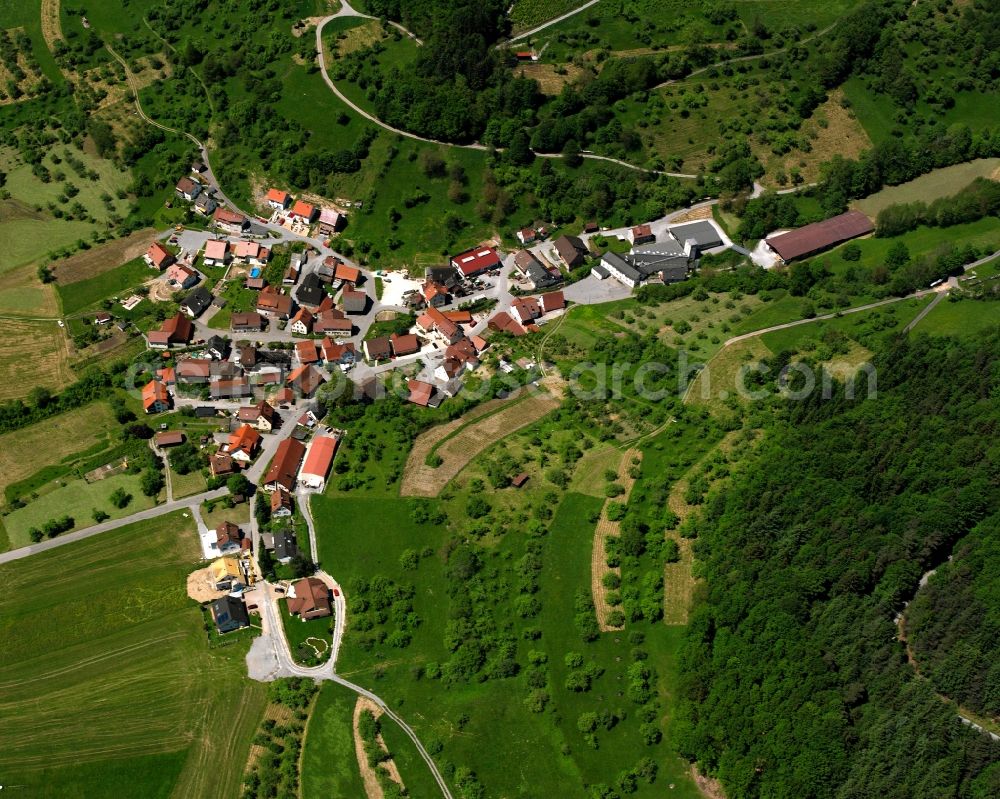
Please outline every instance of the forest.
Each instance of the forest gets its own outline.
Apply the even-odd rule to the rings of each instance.
[[[938,691],[973,711],[996,718],[1000,716],[1000,519],[994,515],[980,523],[956,548],[952,559],[941,566],[919,592],[906,612],[906,629],[920,672],[927,677]]]
[[[907,663],[893,617],[914,594],[922,572],[942,561],[980,522],[998,511],[996,421],[1000,413],[998,378],[1000,332],[995,330],[975,340],[900,339],[877,358],[878,398],[788,401],[775,400],[774,414],[758,418],[770,428],[759,449],[734,476],[726,491],[709,494],[697,525],[696,550],[705,587],[691,619],[682,652],[683,698],[674,732],[680,750],[723,783],[729,799],[760,797],[956,797],[982,799],[1000,794],[1000,745],[962,726],[953,707],[943,703]],[[775,373],[790,357],[782,352],[769,363]]]

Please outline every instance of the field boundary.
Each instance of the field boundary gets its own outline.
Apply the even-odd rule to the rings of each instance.
[[[621,536],[620,522],[608,520],[607,512],[611,502],[627,502],[636,481],[630,474],[631,468],[637,460],[641,463],[642,451],[638,449],[629,449],[624,454],[618,468],[618,480],[625,489],[625,493],[616,498],[610,498],[605,501],[600,518],[596,524],[592,547],[591,570],[592,581],[591,586],[594,605],[599,628],[603,633],[621,630],[624,626],[613,626],[608,623],[611,607],[607,600],[607,590],[602,581],[607,573],[621,574],[620,567],[608,567],[605,547],[608,538]]]

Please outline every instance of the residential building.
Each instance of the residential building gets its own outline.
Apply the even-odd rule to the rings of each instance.
[[[318,223],[318,233],[322,236],[329,236],[334,234],[343,227],[345,218],[343,214],[331,209],[321,209],[319,214]]]
[[[394,357],[399,357],[414,354],[420,352],[420,341],[416,335],[412,334],[407,334],[401,335],[394,333],[389,336]]]
[[[240,462],[244,464],[249,463],[256,454],[261,441],[261,436],[256,428],[248,424],[241,424],[237,430],[230,434],[228,442],[227,452],[233,460]]]
[[[341,285],[349,284],[355,287],[361,280],[361,273],[359,269],[348,265],[338,260],[335,268],[334,279],[341,282]]]
[[[290,217],[300,219],[306,223],[311,223],[317,215],[317,209],[312,205],[301,200],[297,200],[289,213]]]
[[[536,298],[532,297],[517,297],[511,303],[511,310],[510,315],[519,322],[522,326],[527,324],[540,317],[542,313],[540,305]]]
[[[188,384],[201,384],[210,382],[212,375],[212,361],[207,358],[185,358],[178,361],[175,368],[175,378],[179,383]]]
[[[421,295],[428,306],[433,307],[439,307],[447,304],[449,299],[449,291],[444,285],[430,281],[426,281],[423,285],[421,291]]]
[[[164,321],[158,330],[147,332],[147,342],[150,347],[156,349],[165,349],[175,345],[185,344],[191,340],[193,333],[193,327],[190,320],[179,312],[174,316]]]
[[[216,540],[213,547],[220,553],[237,552],[243,548],[244,537],[242,532],[238,525],[228,521],[224,521],[217,526],[215,531],[216,535]]]
[[[326,584],[317,578],[311,577],[299,580],[291,586],[287,595],[287,606],[290,614],[299,616],[303,619],[323,618],[332,615],[332,608],[330,600],[330,591]]]
[[[442,267],[429,267],[425,268],[425,281],[441,284],[450,291],[456,287],[461,282],[459,274],[455,268],[449,265]]]
[[[292,200],[290,194],[284,191],[272,187],[268,192],[265,199],[269,207],[275,210],[281,211],[287,209]]]
[[[325,297],[328,296],[318,275],[314,273],[309,273],[302,281],[295,293],[295,297],[300,305],[314,308],[318,307]]]
[[[230,351],[230,344],[229,340],[219,335],[212,335],[206,342],[205,346],[207,351],[212,358],[222,361],[228,358]]]
[[[167,387],[158,380],[152,380],[142,388],[142,400],[145,413],[149,414],[165,412],[170,409],[171,401]]]
[[[355,363],[357,355],[355,345],[351,342],[341,343],[335,342],[328,337],[323,339],[320,345],[320,350],[324,361],[329,365],[346,365]]]
[[[192,202],[202,190],[202,184],[189,177],[185,176],[178,181],[175,186],[175,194],[184,200]]]
[[[240,262],[248,265],[261,267],[267,264],[271,256],[271,251],[267,248],[254,241],[242,241],[235,243],[233,249],[233,254],[235,259]]]
[[[322,384],[324,380],[321,374],[309,364],[305,364],[292,371],[286,380],[286,384],[302,396],[307,397],[311,397]]]
[[[237,557],[227,556],[214,560],[209,569],[214,586],[218,590],[231,590],[241,587],[244,582],[244,577]]]
[[[476,247],[451,257],[451,265],[460,272],[463,277],[469,278],[500,267],[501,261],[495,249],[487,247]]]
[[[449,344],[453,343],[463,337],[464,333],[460,325],[450,319],[437,308],[429,307],[417,320],[417,328],[427,333],[436,332]]]
[[[193,319],[199,316],[211,305],[213,298],[212,294],[203,286],[199,286],[190,292],[181,303],[180,308],[183,312]]]
[[[165,246],[158,242],[153,242],[147,250],[143,258],[147,265],[161,271],[171,264],[175,262],[176,258]]]
[[[630,228],[626,235],[627,239],[633,246],[656,241],[656,237],[652,232],[650,224],[642,224]]]
[[[316,341],[311,339],[296,342],[295,347],[295,353],[297,361],[301,364],[310,364],[317,363],[319,360]]]
[[[413,403],[423,407],[429,406],[436,390],[434,385],[420,380],[412,379],[408,381],[409,396],[408,400]]]
[[[563,235],[552,242],[558,256],[568,268],[573,268],[581,265],[589,254],[589,250],[587,246],[579,237]]]
[[[534,242],[537,240],[537,233],[535,229],[530,227],[528,228],[524,228],[517,231],[516,236],[518,240],[523,246]]]
[[[228,453],[218,452],[209,456],[209,464],[212,475],[217,477],[222,476],[227,476],[236,473],[237,469],[236,465],[233,459]]]
[[[210,396],[214,399],[240,399],[252,396],[252,389],[246,376],[230,379],[217,379],[212,381],[210,385]]]
[[[165,276],[168,282],[178,289],[187,289],[197,284],[200,279],[200,274],[192,268],[186,265],[174,263],[167,270]]]
[[[276,560],[281,563],[289,563],[299,553],[297,540],[295,534],[290,530],[285,529],[274,536],[274,550]]]
[[[352,289],[344,289],[342,293],[342,302],[344,312],[350,314],[361,314],[365,313],[368,302],[368,298],[365,292]]]
[[[517,337],[525,335],[526,331],[521,325],[506,312],[501,311],[495,314],[488,322],[488,328],[498,332],[505,332]]]
[[[558,310],[563,310],[566,306],[564,295],[562,291],[555,291],[542,294],[540,298],[543,313],[546,314]]]
[[[290,437],[282,440],[278,446],[270,467],[263,480],[266,490],[273,491],[281,488],[291,493],[295,489],[297,472],[305,454],[305,446],[299,441]]]
[[[337,439],[331,436],[317,436],[313,438],[308,447],[303,464],[298,477],[299,484],[305,487],[322,492],[325,488],[327,478],[338,444]]]
[[[303,335],[307,335],[312,332],[314,321],[314,317],[311,311],[306,308],[300,308],[293,318],[289,326],[292,333]]]
[[[294,303],[292,297],[279,293],[273,286],[267,286],[259,294],[255,310],[264,315],[281,319],[287,319],[293,313]]]
[[[224,266],[229,259],[230,254],[228,240],[213,239],[206,242],[203,255],[203,261],[204,265],[209,267],[220,266]]]
[[[271,516],[277,518],[290,517],[293,513],[293,503],[291,494],[280,488],[270,493],[270,504]]]
[[[213,212],[213,223],[219,228],[233,234],[240,234],[249,224],[247,218],[241,214],[221,206]]]
[[[219,204],[209,192],[203,192],[198,195],[194,202],[193,208],[200,215],[205,216],[213,214]]]
[[[262,316],[255,312],[239,312],[232,314],[231,318],[230,327],[233,332],[258,332],[264,327],[264,320]]]
[[[251,425],[259,431],[269,433],[280,424],[280,417],[272,406],[267,401],[262,401],[254,405],[240,408],[237,413],[237,418],[241,423]]]
[[[249,617],[245,602],[241,597],[228,595],[215,600],[211,604],[211,613],[216,625],[217,631],[221,634],[235,631],[249,626]]]
[[[363,341],[363,349],[366,357],[369,361],[378,362],[386,360],[390,358],[392,353],[390,339],[385,336],[381,336]]]
[[[342,337],[350,336],[353,331],[353,323],[338,309],[331,309],[320,312],[316,317],[313,326],[313,333]]]

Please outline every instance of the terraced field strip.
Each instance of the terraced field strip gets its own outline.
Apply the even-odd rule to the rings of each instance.
[[[527,395],[523,392],[513,398],[488,402],[456,421],[432,429],[418,438],[405,467],[400,492],[403,496],[435,496],[476,456],[503,437],[538,420],[558,406],[559,400],[551,394],[535,391]],[[427,465],[424,460],[433,451],[442,458],[442,464],[435,469]]]
[[[4,342],[3,352],[0,356],[0,401],[26,397],[34,387],[45,387],[55,392],[74,381],[75,377],[69,363],[69,353],[66,337],[53,321],[34,321],[10,319],[0,319],[0,336]],[[30,380],[24,379],[27,374],[32,375]]]
[[[383,713],[382,709],[371,700],[365,697],[359,696],[356,702],[353,715],[353,733],[356,756],[368,799],[384,799],[384,792],[374,768],[370,765],[359,729],[359,723],[361,715],[364,711],[370,711],[376,720],[380,718]],[[385,770],[391,780],[397,784],[401,790],[405,790],[401,776],[394,760],[390,758],[379,763],[377,767]],[[376,741],[383,751],[388,751],[380,733]]]
[[[692,603],[695,581],[693,574],[693,557],[692,541],[679,535],[678,531],[680,523],[676,529],[665,531],[665,536],[677,543],[680,556],[678,562],[664,564],[664,610],[663,623],[669,625],[687,625],[689,611]],[[679,518],[682,523],[694,508],[683,500],[691,477],[701,468],[702,464],[720,448],[725,451],[731,447],[735,439],[736,432],[731,432],[715,447],[710,450],[688,470],[684,477],[673,485],[668,497],[668,506]]]
[[[608,507],[612,501],[627,502],[635,482],[630,473],[630,467],[642,459],[642,451],[637,449],[631,449],[625,452],[620,464],[618,481],[625,489],[625,493],[616,498],[606,500],[596,527],[593,541],[591,567],[592,571],[592,592],[596,615],[599,627],[603,633],[623,629],[619,626],[613,626],[607,623],[611,608],[607,601],[607,592],[603,580],[606,574],[612,572],[620,575],[620,567],[608,567],[605,549],[607,538],[620,536],[620,522],[609,520],[607,516]]]
[[[147,249],[156,237],[156,230],[152,228],[144,228],[122,238],[116,239],[103,245],[79,252],[56,263],[52,270],[59,285],[68,285],[92,278],[117,267],[144,254]],[[157,273],[150,269],[150,277]]]
[[[284,725],[292,720],[292,713],[291,709],[281,704],[272,702],[268,706],[261,720],[261,724],[268,721],[272,720],[278,725]],[[266,750],[265,746],[254,743],[250,749],[244,770],[244,774],[249,774],[253,767]]]
[[[41,29],[43,37],[50,51],[55,52],[55,48],[56,42],[63,39],[60,15],[60,0],[41,0],[40,14],[41,16]]]

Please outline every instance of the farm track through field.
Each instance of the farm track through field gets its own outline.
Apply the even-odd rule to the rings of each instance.
[[[352,729],[357,764],[359,769],[368,799],[384,799],[384,792],[380,783],[375,768],[383,768],[391,780],[404,789],[402,779],[396,763],[392,758],[382,761],[373,767],[369,763],[359,728],[361,714],[366,710],[371,712],[376,720],[383,716],[383,710],[376,703],[364,696],[358,696],[353,712]],[[381,734],[376,738],[383,751],[388,751]]]
[[[602,633],[620,630],[621,626],[613,626],[608,623],[608,617],[612,609],[607,600],[607,591],[603,582],[604,576],[610,572],[620,575],[620,567],[608,567],[605,547],[607,538],[620,536],[620,522],[608,520],[607,512],[611,502],[627,503],[636,480],[629,474],[636,460],[641,462],[642,452],[638,449],[629,449],[624,454],[618,468],[618,481],[626,490],[620,497],[606,499],[595,529],[592,547],[592,593],[598,625]]]
[[[436,496],[477,455],[504,437],[538,420],[558,406],[559,400],[553,395],[532,389],[524,389],[515,398],[499,401],[508,405],[500,410],[484,415],[480,413],[471,424],[466,419],[454,428],[438,432],[430,447],[419,438],[407,462],[400,490],[401,496]],[[435,446],[443,462],[436,469],[426,465],[424,458]],[[523,392],[531,390],[531,395],[523,399]],[[432,428],[425,436],[440,429]]]

